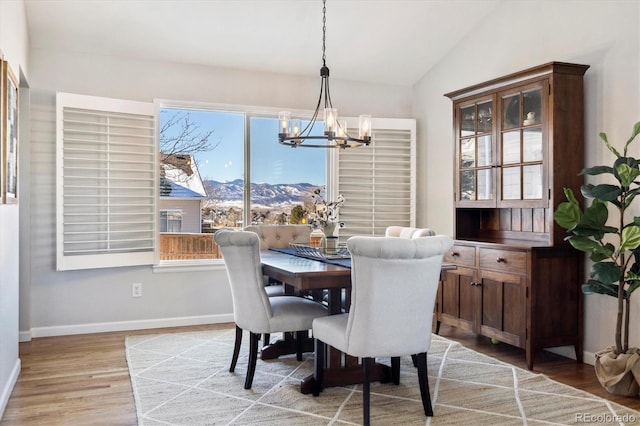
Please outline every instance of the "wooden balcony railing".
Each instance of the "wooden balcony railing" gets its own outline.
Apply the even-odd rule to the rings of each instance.
[[[214,233],[208,233],[186,234],[178,233],[160,233],[160,260],[185,260],[208,259],[216,259],[222,257],[218,247],[214,240]]]

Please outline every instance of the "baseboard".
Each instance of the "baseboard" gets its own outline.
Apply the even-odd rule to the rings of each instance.
[[[21,367],[21,360],[18,358],[15,363],[10,375],[2,390],[2,392],[0,395],[0,419],[2,418],[8,402],[14,387],[18,379],[20,373]]]
[[[564,347],[547,348],[546,350],[553,353],[572,359],[576,359],[575,350],[573,346],[562,346]],[[591,352],[583,351],[583,362],[590,365],[594,365],[595,361],[595,354]]]
[[[33,338],[81,334],[86,334],[108,332],[173,327],[233,322],[233,314],[226,314],[186,317],[165,318],[146,320],[125,321],[119,322],[97,323],[45,327],[36,327],[27,332],[20,332],[20,341],[28,341]],[[24,336],[28,340],[22,340]]]
[[[27,342],[31,341],[32,335],[31,336],[31,331],[20,331],[19,334],[19,342]]]
[[[585,352],[587,351],[583,352],[583,362],[590,365],[595,365],[595,361],[596,357],[595,358],[595,353],[591,352]]]

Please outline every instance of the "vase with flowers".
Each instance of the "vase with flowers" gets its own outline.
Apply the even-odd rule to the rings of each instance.
[[[344,223],[339,221],[339,212],[345,201],[344,197],[340,194],[335,201],[325,201],[322,197],[320,188],[316,188],[312,194],[313,202],[313,206],[308,216],[308,222],[313,229],[319,229],[328,237],[334,236],[336,229],[344,226]]]

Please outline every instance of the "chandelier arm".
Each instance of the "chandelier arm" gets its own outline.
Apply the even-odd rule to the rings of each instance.
[[[320,93],[316,107],[311,119],[309,122],[300,133],[300,136],[304,137],[305,133],[307,131],[311,132],[316,122],[320,107],[322,99],[324,84],[321,84]]]

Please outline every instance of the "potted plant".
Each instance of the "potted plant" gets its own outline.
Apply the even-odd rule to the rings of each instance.
[[[612,166],[602,165],[583,169],[582,174],[591,175],[611,175],[614,183],[586,184],[581,187],[582,196],[593,201],[583,210],[570,188],[564,188],[567,201],[559,204],[554,214],[555,222],[570,233],[566,238],[573,247],[589,254],[592,265],[589,277],[582,287],[583,294],[602,294],[617,298],[617,312],[615,332],[615,345],[596,353],[595,370],[600,383],[612,394],[627,396],[638,396],[640,387],[640,348],[629,348],[630,322],[630,300],[632,293],[640,287],[640,216],[633,217],[627,212],[640,192],[640,160],[627,155],[629,145],[640,132],[640,121],[634,125],[631,137],[626,142],[621,155],[609,142],[605,133],[600,133],[600,138],[616,158]],[[617,211],[617,217],[609,219],[610,211]]]

